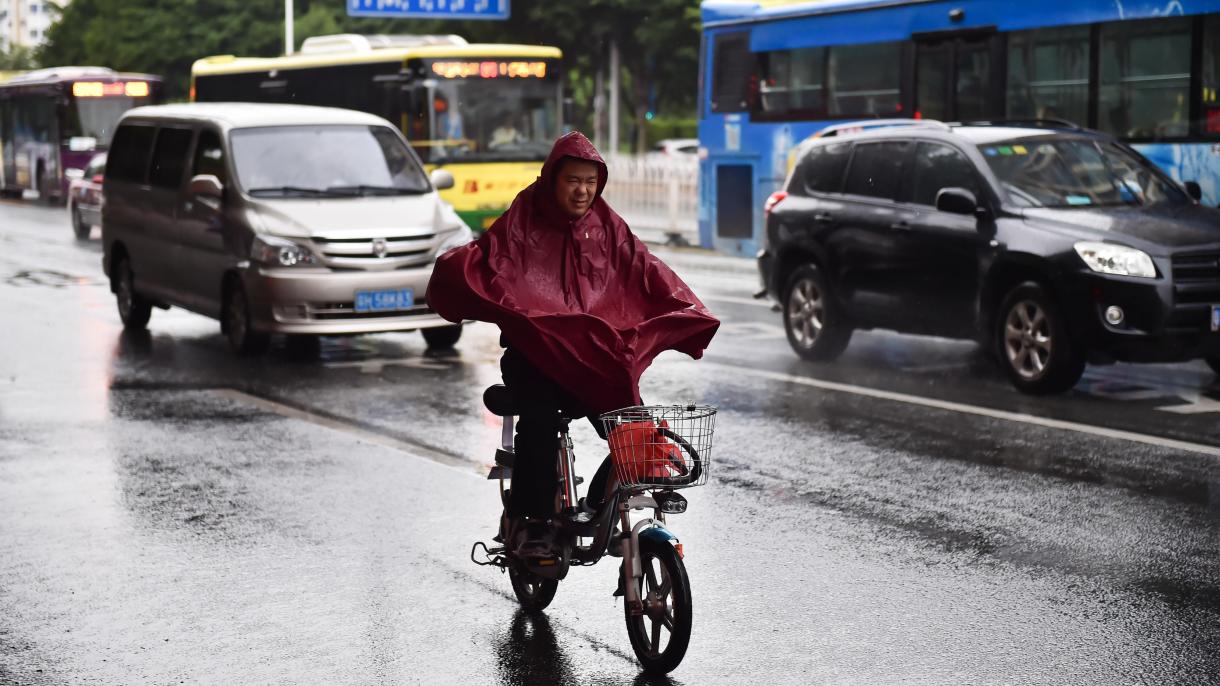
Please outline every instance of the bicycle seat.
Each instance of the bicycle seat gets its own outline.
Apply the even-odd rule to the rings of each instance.
[[[500,383],[487,388],[483,395],[483,401],[487,409],[497,416],[505,417],[519,415],[519,406],[516,398],[507,386]]]

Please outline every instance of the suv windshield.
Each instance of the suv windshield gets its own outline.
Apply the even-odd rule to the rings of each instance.
[[[240,129],[231,134],[233,160],[239,183],[253,197],[308,197],[416,194],[429,191],[430,184],[422,169],[395,131],[383,126],[341,125],[310,125]]]
[[[1188,197],[1143,158],[1114,143],[1082,139],[1056,138],[1052,139],[1022,139],[979,145],[980,150],[1011,200],[1018,205],[1028,207],[1081,207],[1134,205],[1187,204]]]

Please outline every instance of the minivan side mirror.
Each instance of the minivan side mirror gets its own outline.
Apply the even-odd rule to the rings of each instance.
[[[438,190],[443,190],[453,188],[455,184],[455,180],[453,174],[447,170],[441,169],[436,169],[431,172],[430,177],[432,185]]]
[[[978,207],[977,199],[971,191],[957,187],[942,188],[937,194],[935,200],[935,208],[940,211],[964,215],[974,215]]]
[[[218,201],[223,197],[223,186],[219,179],[215,175],[207,174],[192,176],[188,186],[188,195],[192,197],[201,197],[212,198]]]
[[[1200,184],[1195,181],[1185,181],[1183,185],[1188,195],[1196,202],[1201,202],[1202,198],[1202,192]]]

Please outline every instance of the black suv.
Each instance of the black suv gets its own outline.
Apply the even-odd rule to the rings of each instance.
[[[985,122],[953,125],[924,121],[901,126],[837,128],[801,146],[785,189],[770,196],[766,206],[766,236],[758,262],[765,291],[781,304],[789,342],[798,355],[812,360],[830,360],[844,350],[854,329],[882,328],[910,333],[974,339],[996,354],[1017,389],[1031,393],[1062,392],[1077,383],[1087,362],[1205,360],[1220,374],[1220,211],[1198,205],[1198,184],[1177,184],[1134,150],[1103,134],[1062,124]]]

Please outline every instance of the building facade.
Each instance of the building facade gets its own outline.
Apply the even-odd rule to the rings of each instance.
[[[48,0],[0,0],[0,51],[8,51],[16,47],[35,48],[44,41],[47,31],[57,16]],[[58,5],[67,5],[70,0],[58,0]]]

